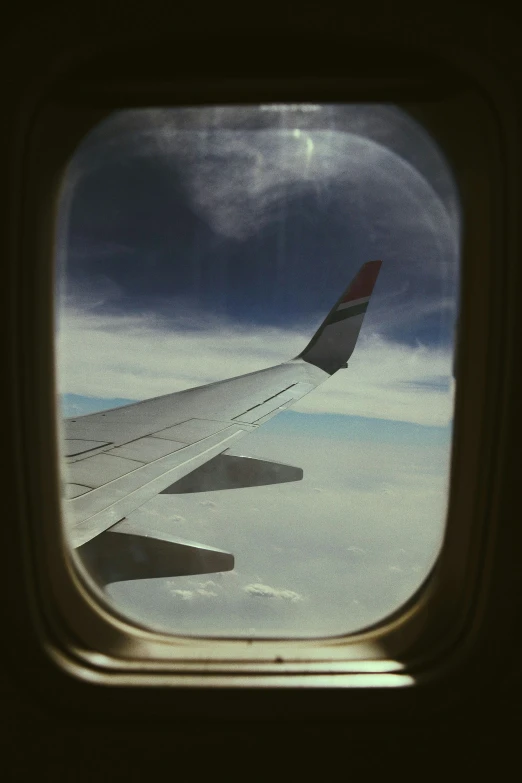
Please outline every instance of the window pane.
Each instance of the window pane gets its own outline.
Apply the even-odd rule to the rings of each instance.
[[[309,636],[347,633],[381,620],[407,600],[426,578],[438,555],[444,530],[453,408],[452,359],[458,288],[459,204],[452,173],[435,142],[411,116],[392,105],[267,105],[263,106],[131,110],[114,113],[92,131],[77,149],[63,182],[58,221],[58,380],[64,425],[64,520],[72,546],[100,580],[101,556],[108,597],[119,611],[147,627],[189,634],[245,636]],[[251,402],[235,413],[237,386],[212,389],[190,408],[197,395],[96,417],[83,416],[278,365],[299,356],[365,261],[383,260],[348,369],[325,374],[317,388],[295,379],[274,394],[263,389],[265,376],[254,376]],[[161,492],[162,459],[176,465],[171,492]],[[138,570],[142,560],[161,562],[161,574]],[[303,468],[301,472],[272,466],[273,462]],[[351,291],[357,308],[369,301]],[[184,546],[183,541],[202,543],[208,550]],[[234,569],[230,560],[210,548],[234,554]],[[269,461],[234,460],[233,455]]]

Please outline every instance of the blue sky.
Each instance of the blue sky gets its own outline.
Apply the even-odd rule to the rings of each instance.
[[[458,283],[459,210],[456,189],[443,155],[423,128],[395,106],[373,105],[119,111],[100,124],[83,142],[73,158],[63,186],[58,231],[58,268],[60,272],[58,378],[64,415],[76,415],[190,387],[275,364],[298,354],[362,263],[380,257],[384,263],[350,366],[243,442],[238,452],[298,464],[306,470],[303,483],[189,496],[160,496],[139,511],[139,517],[181,532],[179,536],[230,549],[236,556],[235,572],[204,578],[123,583],[109,588],[112,599],[136,621],[176,632],[254,635],[340,633],[377,621],[412,594],[433,565],[443,532],[452,414],[452,357]]]

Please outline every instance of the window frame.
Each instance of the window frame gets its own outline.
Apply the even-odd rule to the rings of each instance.
[[[153,72],[148,84],[118,77],[96,82],[71,68],[34,100],[23,120],[15,164],[18,183],[12,257],[16,272],[13,295],[18,406],[15,411],[21,486],[25,498],[24,555],[39,645],[61,670],[78,680],[142,689],[201,688],[337,689],[392,690],[446,679],[487,626],[487,605],[493,595],[494,553],[506,521],[500,512],[499,495],[506,448],[510,360],[515,351],[509,336],[515,314],[515,289],[510,283],[516,258],[513,218],[507,207],[515,186],[510,167],[516,156],[509,98],[490,74],[474,72],[471,81],[450,65],[442,75],[430,68],[407,85],[403,74],[387,81],[374,63],[372,71],[355,77],[323,75],[316,81],[293,77],[216,78],[211,84],[206,74],[162,86]],[[447,156],[460,187],[464,220],[461,263],[462,274],[455,410],[448,522],[443,548],[432,574],[404,607],[378,625],[359,634],[316,640],[196,640],[140,630],[102,604],[63,553],[58,475],[57,419],[54,385],[49,379],[54,362],[54,232],[58,189],[65,164],[83,134],[116,107],[172,103],[275,102],[388,100],[395,94],[397,104],[423,123]],[[473,143],[483,144],[482,169],[474,170]],[[478,119],[481,123],[481,139],[468,133]],[[461,101],[466,89],[471,103]]]

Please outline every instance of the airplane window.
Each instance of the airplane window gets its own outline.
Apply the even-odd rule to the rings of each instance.
[[[394,105],[272,105],[136,109],[114,112],[90,132],[71,159],[62,184],[57,227],[57,373],[62,426],[63,517],[67,542],[117,611],[142,626],[172,633],[240,637],[301,637],[350,633],[383,619],[413,596],[435,564],[444,534],[453,412],[453,355],[459,279],[459,200],[450,168],[436,143],[410,114]]]

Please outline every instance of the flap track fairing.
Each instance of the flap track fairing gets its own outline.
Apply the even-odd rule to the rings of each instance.
[[[249,457],[220,454],[192,472],[165,489],[162,494],[177,494],[242,488],[298,481],[303,478],[303,470],[293,466]]]

